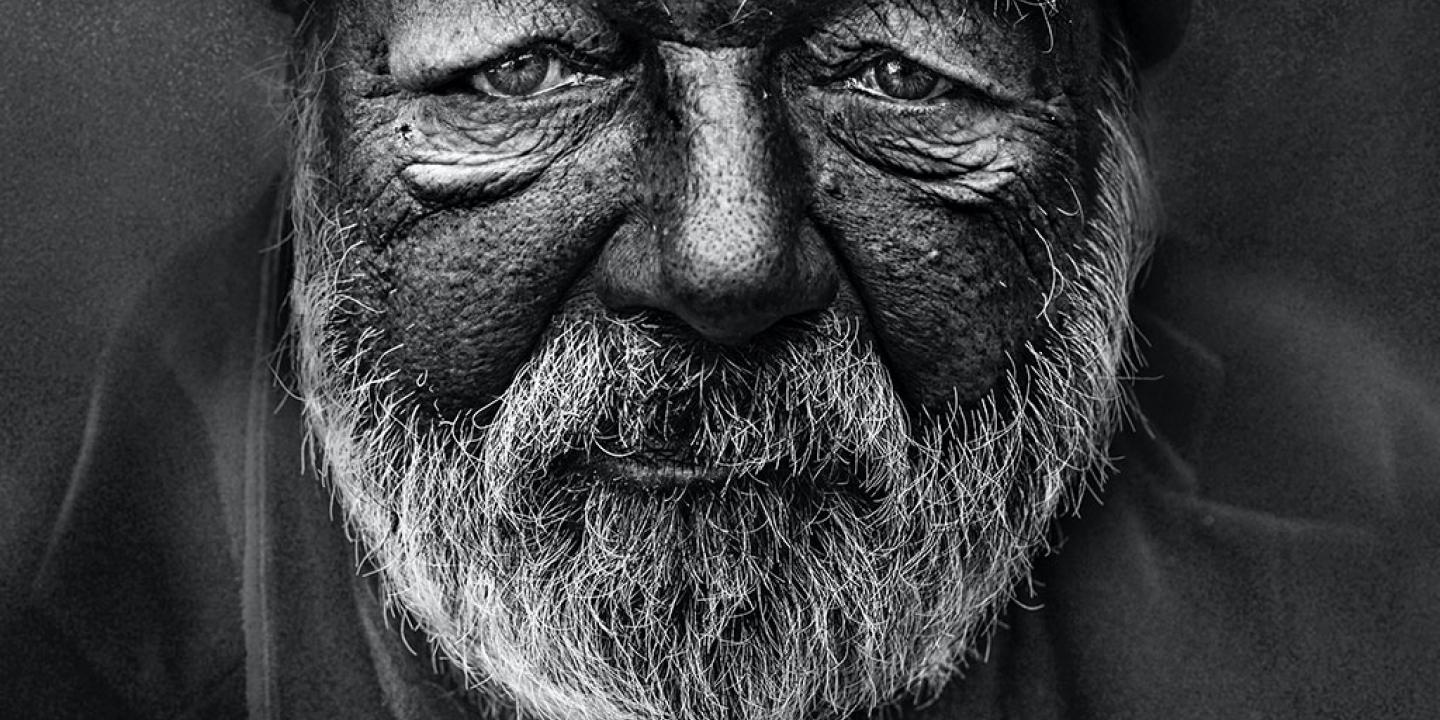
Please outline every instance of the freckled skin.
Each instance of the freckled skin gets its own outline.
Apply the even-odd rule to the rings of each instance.
[[[356,303],[345,332],[379,331],[378,346],[425,405],[442,414],[481,407],[503,390],[564,303],[596,304],[617,313],[658,312],[719,345],[742,348],[780,322],[828,307],[858,320],[882,354],[913,410],[983,398],[1042,323],[1048,297],[1091,197],[1092,79],[1098,76],[1100,23],[1092,6],[1070,3],[1048,22],[992,16],[993,2],[764,0],[672,2],[669,15],[644,2],[395,0],[390,4],[349,2],[335,10],[326,126],[335,204],[363,239],[339,261]],[[599,57],[594,81],[525,99],[480,97],[445,84],[539,38]],[[889,48],[962,80],[959,91],[937,101],[909,104],[870,96],[851,88],[843,65],[876,48]]]

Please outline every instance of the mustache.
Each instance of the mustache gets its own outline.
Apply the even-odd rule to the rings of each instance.
[[[854,499],[879,509],[878,497],[921,490],[904,481],[938,460],[945,439],[961,424],[984,429],[998,424],[959,417],[931,418],[919,443],[910,416],[877,352],[864,338],[857,323],[828,310],[794,322],[741,352],[721,351],[654,315],[613,316],[598,310],[564,310],[541,340],[539,352],[515,374],[508,391],[489,406],[446,418],[421,420],[408,385],[366,367],[383,352],[361,348],[337,363],[309,353],[303,388],[324,400],[306,403],[314,426],[341,426],[374,438],[371,446],[384,450],[345,457],[346,449],[326,450],[325,462],[370,479],[374,490],[396,503],[425,489],[414,487],[415,467],[446,468],[450,476],[470,478],[450,488],[482,511],[477,522],[534,528],[575,521],[573,495],[597,484],[614,490],[643,490],[614,471],[615,465],[660,463],[697,469],[705,477],[684,492],[685,497],[757,483],[785,486],[792,495],[831,493],[841,487]],[[1007,447],[989,435],[971,433],[978,447]]]
[[[791,324],[744,352],[721,351],[653,316],[586,313],[566,318],[543,344],[546,350],[517,374],[511,391],[500,402],[483,444],[490,447],[516,447],[514,440],[530,437],[529,446],[585,460],[656,455],[712,468],[727,477],[753,476],[773,468],[807,469],[815,475],[858,460],[878,466],[863,469],[894,473],[906,455],[910,424],[887,372],[861,337],[858,325],[830,311]],[[540,458],[500,458],[510,468],[517,459],[543,476],[548,469]]]

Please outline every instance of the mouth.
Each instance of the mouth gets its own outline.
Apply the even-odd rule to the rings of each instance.
[[[670,453],[656,452],[639,452],[621,457],[582,458],[568,464],[567,471],[595,483],[618,485],[652,492],[683,489],[706,485],[719,485],[727,481],[732,474],[725,468],[674,458]]]

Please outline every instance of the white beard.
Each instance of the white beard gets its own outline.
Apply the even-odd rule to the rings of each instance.
[[[331,317],[344,289],[335,278],[333,258],[353,241],[334,221],[312,211],[311,184],[297,181],[298,266],[293,294],[301,393],[322,469],[395,607],[410,616],[471,686],[494,702],[556,720],[783,720],[839,716],[936,689],[975,651],[1045,542],[1047,528],[1105,467],[1105,449],[1121,408],[1119,376],[1128,340],[1127,294],[1149,244],[1141,222],[1147,184],[1122,112],[1104,116],[1108,140],[1101,165],[1102,190],[1047,315],[1043,341],[1028,348],[1024,381],[1010,371],[983,402],[911,424],[880,359],[854,326],[832,315],[738,359],[706,356],[659,328],[566,307],[485,421],[473,412],[443,421],[428,420],[390,383],[378,346],[344,354]],[[725,481],[655,492],[563,470],[560,463],[626,453],[693,436],[693,459],[724,470]]]

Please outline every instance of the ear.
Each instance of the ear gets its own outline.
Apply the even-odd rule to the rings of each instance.
[[[1181,42],[1190,16],[1191,0],[1119,0],[1120,17],[1128,39],[1128,45],[1139,67],[1146,67],[1162,60],[1174,51]]]

